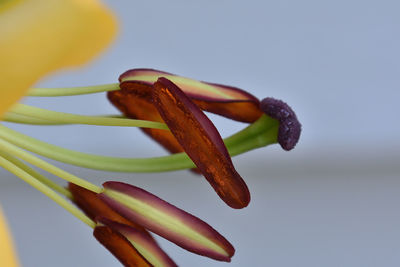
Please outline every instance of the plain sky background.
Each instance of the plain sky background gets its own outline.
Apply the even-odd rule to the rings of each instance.
[[[119,74],[130,68],[154,68],[197,79],[240,87],[260,98],[271,97],[282,99],[292,106],[303,125],[302,137],[296,149],[288,153],[275,146],[261,149],[233,159],[238,170],[246,180],[253,195],[251,206],[241,211],[231,210],[220,201],[203,179],[185,171],[162,174],[114,174],[91,171],[59,164],[70,171],[98,183],[112,178],[134,183],[203,218],[228,238],[238,250],[230,266],[400,266],[400,218],[398,206],[400,202],[399,162],[400,158],[400,129],[398,105],[400,97],[400,4],[396,1],[227,1],[160,1],[106,1],[119,17],[121,27],[118,39],[106,53],[82,69],[59,73],[43,80],[38,86],[47,87],[81,86],[116,82]],[[92,239],[89,229],[38,192],[2,171],[5,180],[0,188],[0,200],[10,222],[22,263],[27,266],[118,266],[117,262]],[[45,127],[9,125],[44,141],[85,152],[134,157],[160,155],[166,153],[146,138],[136,129],[110,127],[76,126]],[[107,102],[103,94],[79,97],[26,99],[25,103],[60,111],[83,114],[115,114],[116,110]],[[161,241],[168,252],[181,266],[229,266],[196,256]],[[224,137],[245,126],[212,116]]]

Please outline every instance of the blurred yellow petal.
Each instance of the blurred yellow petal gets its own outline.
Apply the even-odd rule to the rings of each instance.
[[[0,4],[0,116],[4,113],[11,105],[20,99],[33,84],[46,74],[59,68],[79,65],[91,59],[107,46],[116,34],[116,22],[111,12],[97,0],[9,0]]]
[[[8,229],[3,216],[1,208],[0,209],[0,266],[4,266],[11,267],[19,266],[17,259],[16,261],[16,256],[14,251],[12,241],[8,232]]]

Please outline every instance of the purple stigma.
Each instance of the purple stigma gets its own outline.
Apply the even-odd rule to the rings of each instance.
[[[296,115],[289,105],[282,101],[272,98],[266,98],[261,101],[260,106],[261,110],[266,114],[271,117],[278,120],[280,123],[278,131],[278,141],[282,148],[288,151],[294,148],[298,141],[300,136],[301,130],[301,125],[298,120]]]

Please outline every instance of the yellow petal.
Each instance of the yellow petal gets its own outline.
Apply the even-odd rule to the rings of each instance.
[[[14,251],[12,241],[9,234],[8,233],[8,229],[4,219],[3,216],[1,208],[0,209],[0,266],[4,266],[11,267],[19,266],[17,259],[16,261],[16,256]]]
[[[31,86],[47,73],[63,67],[79,65],[91,59],[107,46],[116,34],[116,21],[112,14],[98,0],[9,0],[0,5],[0,114],[1,116],[10,106],[21,98]]]

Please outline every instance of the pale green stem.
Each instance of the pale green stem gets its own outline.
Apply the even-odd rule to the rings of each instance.
[[[72,195],[70,191],[49,179],[35,170],[30,167],[11,155],[2,151],[0,151],[0,157],[3,157],[27,173],[34,177],[42,183],[68,198],[72,200]]]
[[[272,144],[278,143],[277,142],[276,138],[277,140],[278,129],[279,125],[275,125],[265,131],[265,134],[260,136],[254,136],[254,138],[250,138],[245,141],[237,143],[233,145],[228,146],[228,149],[231,156],[242,154],[248,151]]]
[[[33,88],[28,92],[28,96],[47,97],[69,96],[78,95],[98,93],[102,92],[120,90],[119,83],[111,83],[113,84],[108,84],[92,86],[79,87],[61,88]]]
[[[11,162],[7,157],[2,157],[1,155],[0,160],[0,166],[17,176],[27,183],[47,196],[68,211],[83,222],[92,228],[96,227],[96,223],[88,217],[74,205],[59,195],[44,184],[42,183],[33,176],[16,165]]]
[[[41,141],[0,125],[0,137],[18,146],[43,156],[66,163],[82,167],[106,171],[121,172],[160,172],[178,170],[196,167],[186,153],[179,153],[163,157],[145,158],[127,158],[102,156],[84,153],[63,148],[50,144]],[[231,156],[237,155],[253,149],[276,143],[277,135],[278,122],[266,116],[262,116],[258,121],[252,124],[241,131],[225,139],[225,143]]]
[[[32,117],[27,115],[23,115],[11,112],[7,112],[3,117],[3,121],[22,124],[37,125],[62,125],[73,124],[71,123],[61,122],[51,121],[34,117]],[[125,119],[127,118],[121,115],[95,115],[97,116],[92,116],[90,117],[99,118],[118,118]]]
[[[65,171],[50,164],[45,161],[38,158],[34,156],[20,148],[8,142],[3,139],[0,139],[0,150],[17,157],[25,161],[59,177],[65,180],[85,188],[96,193],[101,193],[102,189],[95,185],[87,181]]]
[[[34,125],[64,125],[69,123],[57,122],[51,121],[33,117],[28,116],[15,113],[11,112],[6,112],[8,113],[4,114],[2,120],[5,121],[9,122],[25,124]]]
[[[54,122],[59,122],[77,124],[95,125],[104,126],[119,126],[132,127],[151,128],[167,130],[169,128],[163,123],[140,120],[117,118],[102,117],[79,115],[53,111],[31,106],[26,105],[22,104],[16,104],[10,111],[18,114],[29,117],[33,117]]]
[[[44,142],[10,129],[0,124],[0,137],[7,141],[25,149],[46,157],[62,162],[82,167],[106,171],[129,172],[161,172],[165,171],[190,168],[194,167],[193,163],[185,153],[181,153],[164,157],[146,158],[126,158],[102,156],[84,153],[67,149]]]

